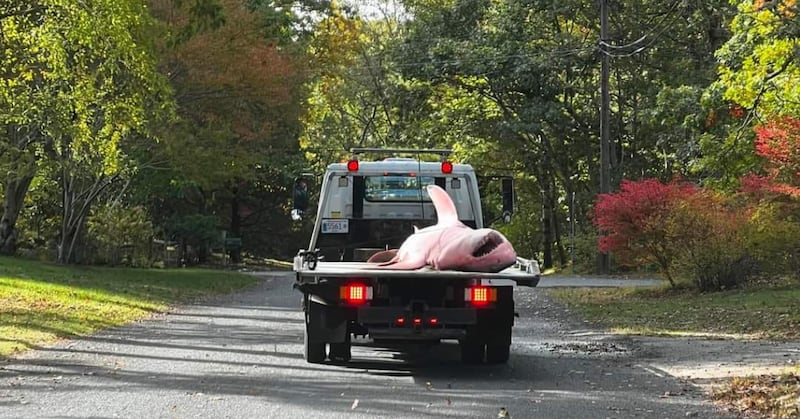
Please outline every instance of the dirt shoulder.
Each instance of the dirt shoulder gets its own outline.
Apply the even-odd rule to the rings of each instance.
[[[797,287],[768,287],[707,294],[625,288],[589,289],[585,287],[548,292],[558,301],[589,324],[620,336],[626,336],[641,351],[644,365],[652,369],[652,373],[672,376],[699,388],[729,411],[758,417],[789,418],[800,417],[800,350]]]
[[[712,385],[718,385],[732,378],[737,377],[783,373],[800,363],[800,342],[776,342],[760,340],[748,340],[669,337],[652,337],[638,336],[633,338],[641,347],[646,358],[650,359],[650,364],[664,372],[710,390]]]

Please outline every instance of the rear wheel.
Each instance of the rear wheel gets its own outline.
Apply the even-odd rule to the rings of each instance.
[[[510,352],[511,334],[512,325],[507,325],[509,326],[497,328],[487,341],[486,352],[487,363],[494,364],[500,364],[505,363],[509,360]]]
[[[461,356],[462,362],[466,364],[478,364],[482,363],[485,355],[485,345],[481,342],[469,339],[460,342]]]
[[[486,359],[487,363],[492,364],[500,364],[505,363],[508,361],[510,354],[510,345],[506,344],[487,344],[486,349]]]
[[[326,344],[324,343],[311,342],[308,335],[308,330],[305,334],[304,356],[305,360],[310,363],[320,363],[324,362],[326,355]]]
[[[347,362],[351,360],[351,345],[350,334],[348,333],[345,339],[345,342],[337,343],[330,343],[329,346],[330,347],[329,356],[330,360],[334,362]]]

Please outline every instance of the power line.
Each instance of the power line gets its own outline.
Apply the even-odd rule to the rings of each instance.
[[[635,41],[622,45],[613,45],[601,39],[599,51],[607,56],[620,58],[629,57],[640,53],[651,46],[660,39],[663,34],[669,29],[677,16],[676,11],[678,6],[683,0],[675,0],[661,17],[660,21],[655,25],[646,33]],[[626,53],[610,53],[608,49],[622,50],[636,46],[647,39],[651,39],[646,44],[637,48],[633,51]],[[670,22],[665,24],[668,18]]]

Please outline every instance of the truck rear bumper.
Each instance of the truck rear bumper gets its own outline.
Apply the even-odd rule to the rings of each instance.
[[[358,311],[358,323],[366,327],[370,336],[374,339],[421,340],[456,339],[465,338],[467,327],[477,324],[478,316],[475,308],[429,308],[421,312],[414,312],[402,307],[360,307]],[[403,319],[401,324],[397,319]]]
[[[449,329],[443,328],[431,329],[399,328],[369,327],[369,335],[374,339],[381,339],[390,340],[394,339],[408,341],[420,340],[421,341],[426,341],[442,339],[463,339],[466,335],[466,329],[462,328]]]
[[[362,307],[358,309],[358,322],[365,325],[394,325],[399,317],[405,318],[408,325],[411,325],[414,318],[420,318],[423,324],[428,324],[429,319],[436,318],[439,326],[465,326],[477,324],[477,310],[473,308],[429,308],[420,313],[414,313],[403,307]]]

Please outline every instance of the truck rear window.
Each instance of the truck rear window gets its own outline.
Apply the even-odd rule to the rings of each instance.
[[[375,201],[394,202],[430,202],[430,198],[427,193],[426,186],[431,184],[435,184],[435,178],[431,176],[393,175],[387,175],[383,176],[369,176],[365,177],[365,200],[375,202]]]

